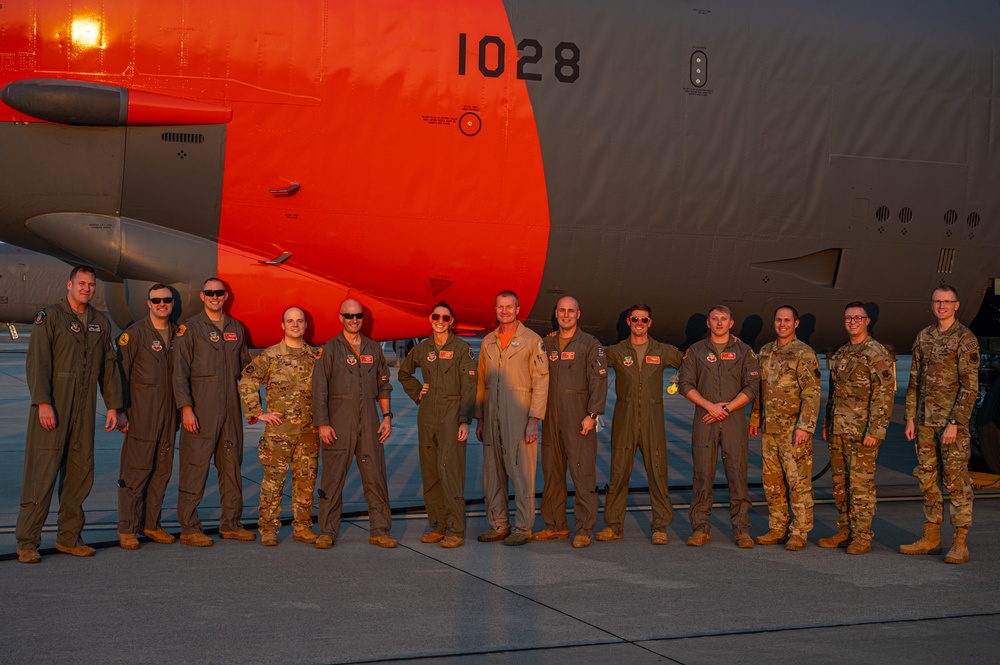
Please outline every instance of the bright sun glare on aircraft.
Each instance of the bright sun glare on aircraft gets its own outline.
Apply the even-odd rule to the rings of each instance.
[[[98,21],[88,18],[82,18],[73,20],[71,27],[71,39],[74,45],[79,48],[97,48],[100,44],[100,25]]]

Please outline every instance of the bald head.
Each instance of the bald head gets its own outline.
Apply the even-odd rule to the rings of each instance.
[[[580,316],[579,303],[575,298],[566,295],[557,302],[555,310],[555,315],[561,337],[572,337],[576,330]]]
[[[352,299],[347,299],[340,305],[340,313],[359,313],[363,311],[362,305],[356,300]]]

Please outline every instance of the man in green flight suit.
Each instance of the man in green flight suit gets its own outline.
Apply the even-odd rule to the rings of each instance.
[[[656,341],[647,335],[652,322],[651,306],[637,302],[628,311],[629,338],[606,349],[607,366],[614,369],[617,399],[612,422],[611,447],[611,475],[604,513],[606,528],[594,536],[600,541],[609,541],[622,538],[629,482],[637,448],[641,451],[646,471],[652,509],[652,544],[663,545],[668,543],[667,530],[673,519],[673,508],[668,491],[668,468],[663,403],[663,376],[665,369],[679,367],[682,357],[676,347]]]
[[[56,550],[76,556],[94,556],[95,550],[84,544],[80,537],[85,521],[82,505],[92,489],[94,474],[94,437],[97,385],[108,409],[104,429],[109,432],[120,425],[118,411],[123,405],[122,386],[115,351],[111,343],[111,327],[106,317],[90,306],[96,285],[95,270],[87,266],[78,266],[72,270],[67,285],[67,298],[38,312],[32,332],[26,359],[26,377],[31,398],[31,405],[27,433],[21,501],[16,530],[18,560],[23,563],[38,563],[40,559],[37,549],[57,478],[61,475]]]

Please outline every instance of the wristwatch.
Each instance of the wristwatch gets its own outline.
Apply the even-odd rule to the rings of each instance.
[[[722,408],[722,410],[726,412],[728,415],[730,412],[730,410],[727,405],[723,405]]]
[[[947,422],[950,424],[955,425],[957,425],[958,424],[956,419],[953,418],[949,418]]]
[[[591,419],[596,421],[598,418],[599,414],[598,414],[594,412],[590,412],[587,414]]]
[[[391,421],[393,418],[393,413],[390,411],[382,414],[383,418],[388,417]]]

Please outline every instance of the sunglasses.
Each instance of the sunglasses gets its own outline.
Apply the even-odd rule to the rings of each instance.
[[[434,322],[440,320],[446,323],[451,322],[453,316],[446,314],[431,313],[431,318]]]
[[[630,322],[635,323],[640,323],[647,324],[651,321],[650,317],[639,317],[633,316],[629,318]]]
[[[206,289],[201,292],[208,297],[221,297],[226,295],[226,289],[218,289],[214,290],[210,289]]]
[[[149,302],[155,305],[162,304],[160,303],[166,304],[170,304],[174,301],[174,297],[149,297]]]
[[[340,316],[347,320],[357,319],[358,320],[364,320],[364,313],[362,312],[360,313],[341,313]]]

